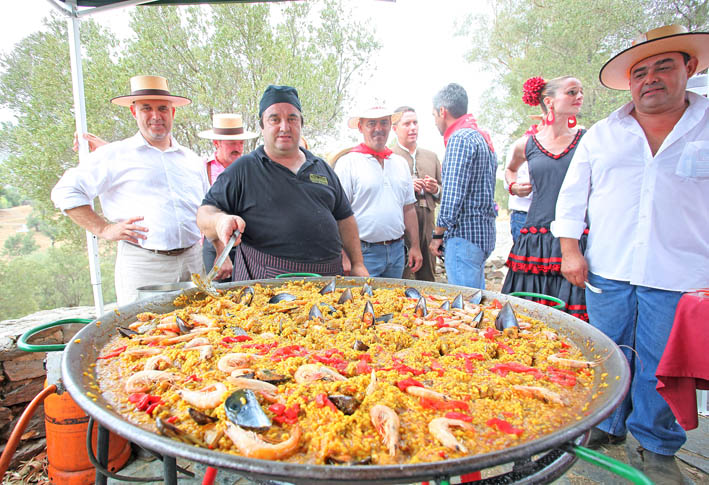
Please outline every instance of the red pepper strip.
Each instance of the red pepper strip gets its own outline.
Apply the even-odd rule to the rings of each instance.
[[[502,333],[492,327],[487,327],[483,333],[484,337],[488,339],[489,340],[494,340],[494,337],[501,334]]]
[[[146,394],[144,397],[139,400],[136,404],[136,409],[140,411],[145,411],[150,405],[150,395]]]
[[[334,411],[338,411],[337,407],[328,399],[327,394],[323,393],[321,393],[317,395],[315,399],[317,407],[321,408],[325,406],[327,406]]]
[[[501,302],[500,302],[496,299],[494,299],[491,303],[491,307],[494,309],[501,309],[503,306]]]
[[[437,400],[421,397],[419,400],[419,404],[423,407],[428,409],[443,410],[448,410],[459,409],[467,411],[469,410],[468,404],[463,401],[456,400],[444,401]]]
[[[223,338],[221,342],[228,343],[235,343],[242,342],[250,340],[253,338],[247,335],[241,335],[239,336],[233,336],[235,337],[228,336]]]
[[[494,428],[502,432],[509,434],[514,434],[519,436],[525,431],[522,429],[513,427],[509,422],[496,418],[491,418],[486,423],[488,427]]]
[[[458,412],[452,411],[448,411],[444,416],[449,419],[455,419],[464,421],[468,422],[472,422],[472,416]]]
[[[101,356],[97,357],[97,360],[103,359],[107,359],[111,358],[116,357],[126,350],[127,346],[123,346],[118,348],[117,348],[112,352],[103,356]]]
[[[510,347],[504,344],[500,343],[498,343],[498,347],[499,347],[505,350],[509,355],[515,354],[515,351]]]
[[[276,415],[280,415],[284,413],[286,407],[284,404],[278,403],[274,403],[267,408],[268,410]]]
[[[189,376],[184,380],[185,383],[193,381],[196,382],[201,382],[203,378],[199,378],[196,374],[194,374]]]
[[[146,393],[134,393],[128,396],[128,398],[129,402],[133,403],[137,403],[147,395]]]
[[[356,365],[355,370],[356,374],[360,375],[361,374],[370,374],[372,370],[372,369],[367,363],[365,360],[360,360]]]
[[[550,366],[551,367],[547,367],[547,376],[550,381],[568,387],[575,387],[577,379],[575,373],[572,371],[568,371],[554,368]]]
[[[286,418],[290,419],[297,420],[298,415],[300,412],[300,407],[298,403],[296,403],[286,408],[283,414],[284,414]]]
[[[360,354],[357,358],[362,361],[364,361],[368,363],[371,363],[372,361],[372,357],[370,354],[366,353],[362,354]]]
[[[532,367],[529,367],[517,362],[508,362],[506,363],[498,364],[490,368],[491,371],[496,373],[504,377],[510,372],[525,373],[532,374],[535,378],[539,379],[543,378],[543,373],[537,369]]]
[[[166,420],[168,423],[173,424],[178,420],[178,416],[172,416]]]
[[[403,392],[406,392],[407,387],[424,387],[424,385],[420,382],[412,378],[407,378],[405,379],[400,381],[396,384],[399,389]]]
[[[457,356],[455,357],[462,358],[468,360],[472,359],[481,361],[485,360],[485,358],[482,354],[478,353],[459,353],[454,355]]]
[[[153,411],[162,403],[161,401],[150,404],[149,406],[146,410],[146,413],[152,416]]]
[[[565,349],[571,348],[571,346],[569,344],[562,340],[561,343],[562,348]]]
[[[435,360],[431,360],[430,364],[432,369],[437,372],[439,377],[443,376],[445,372],[444,368],[442,366],[439,362],[434,359]]]
[[[444,317],[442,316],[438,316],[435,320],[440,329],[442,325],[443,327],[445,324]]]
[[[424,372],[425,371],[412,368],[402,363],[396,363],[391,367],[395,370],[400,373],[404,373],[408,372],[418,376],[424,373]]]

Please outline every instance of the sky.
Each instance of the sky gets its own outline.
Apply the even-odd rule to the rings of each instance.
[[[475,113],[479,110],[481,94],[491,82],[491,75],[478,65],[468,63],[464,58],[467,47],[465,39],[453,35],[457,30],[456,21],[460,22],[468,13],[487,5],[484,0],[399,0],[395,2],[371,0],[343,0],[355,9],[357,16],[368,21],[374,27],[375,35],[383,47],[373,60],[372,75],[365,85],[359,85],[352,91],[354,102],[344,112],[353,114],[365,107],[379,105],[393,109],[402,105],[409,105],[415,108],[419,116],[419,145],[443,154],[444,149],[442,139],[433,123],[432,112],[432,99],[436,92],[451,81],[460,84],[468,91],[469,111]],[[8,2],[0,19],[0,50],[4,53],[9,52],[15,43],[42,27],[41,20],[53,8],[47,0],[24,0],[20,2]],[[123,37],[128,33],[128,8],[95,15],[94,19]],[[360,140],[358,131],[345,128],[345,118],[339,140],[328,143],[341,146],[322,147],[325,152],[343,147]],[[0,120],[11,119],[11,113],[0,109]]]

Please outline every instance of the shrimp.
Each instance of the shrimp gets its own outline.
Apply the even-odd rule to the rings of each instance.
[[[177,391],[184,401],[191,405],[201,409],[213,409],[220,405],[223,401],[223,397],[228,388],[223,384],[218,382],[209,385],[199,390],[194,391],[190,390],[181,389]]]
[[[303,364],[295,371],[294,378],[296,382],[301,384],[313,382],[318,380],[333,381],[344,381],[346,378],[333,369],[329,368],[329,367],[317,364]]]
[[[513,388],[521,394],[539,399],[547,403],[551,403],[558,404],[565,407],[568,403],[557,393],[546,388],[537,386],[514,385]]]
[[[195,338],[184,345],[183,349],[188,349],[205,345],[211,345],[211,344],[210,340],[205,337],[197,337],[199,338]]]
[[[226,379],[227,382],[234,385],[240,389],[249,389],[257,392],[261,392],[269,394],[276,394],[278,388],[274,385],[267,382],[258,380],[241,377],[237,375],[232,375]],[[242,369],[237,369],[233,372],[240,372]]]
[[[235,370],[247,367],[257,358],[262,358],[254,354],[244,353],[229,353],[222,356],[217,363],[217,368],[223,372],[230,373]]]
[[[161,319],[156,328],[160,330],[167,331],[175,332],[179,334],[181,330],[177,324],[176,315],[171,315],[165,317]]]
[[[430,433],[443,445],[449,448],[462,453],[467,453],[468,451],[466,447],[461,443],[456,438],[450,430],[451,425],[463,428],[467,430],[473,430],[473,426],[471,424],[461,420],[439,417],[430,421],[428,427]]]
[[[160,335],[142,336],[138,338],[137,342],[141,345],[148,345],[152,343],[156,343],[160,344],[163,339],[167,338],[165,334]]]
[[[388,331],[406,331],[406,327],[402,326],[404,325],[389,323],[382,323],[376,325],[375,328],[379,330]]]
[[[384,444],[388,449],[390,456],[395,456],[399,440],[399,429],[400,423],[399,418],[395,411],[388,406],[377,404],[370,409],[370,419],[375,428],[380,435]]]
[[[160,362],[167,364],[166,367],[172,367],[174,364],[169,358],[162,354],[158,354],[151,357],[147,360],[144,366],[144,370],[165,370],[160,368]]]
[[[161,344],[167,346],[182,342],[186,342],[191,340],[200,335],[202,335],[214,330],[215,329],[207,327],[205,328],[201,328],[195,329],[190,332],[186,334],[164,339]]]
[[[459,333],[459,331],[457,328],[449,327],[442,327],[437,330],[438,333]]]
[[[200,345],[186,348],[187,351],[198,350],[200,351],[200,359],[203,360],[210,359],[213,355],[213,345]]]
[[[137,347],[126,350],[123,355],[134,358],[139,358],[157,355],[162,353],[163,349],[159,348],[151,347]]]
[[[547,361],[550,362],[561,365],[564,365],[573,368],[590,368],[595,367],[599,365],[605,361],[611,354],[600,360],[592,361],[587,361],[575,360],[562,357],[558,354],[554,354],[547,357]]]
[[[150,389],[155,382],[174,382],[178,378],[176,374],[164,371],[156,370],[143,370],[134,374],[127,379],[124,385],[125,391],[128,393],[144,392]]]
[[[211,318],[200,314],[194,313],[190,314],[190,318],[195,324],[206,327],[217,327],[216,322]]]
[[[377,384],[376,373],[374,369],[373,371],[372,369],[370,382],[366,389],[366,395],[370,395],[376,390]]]
[[[286,458],[296,452],[299,445],[300,438],[302,433],[300,427],[296,425],[292,430],[290,437],[286,440],[276,444],[271,444],[264,441],[254,432],[245,430],[239,426],[232,423],[227,423],[225,433],[232,441],[242,455],[251,458],[270,460],[278,460]]]
[[[421,397],[438,401],[446,401],[450,399],[445,395],[436,391],[426,388],[418,386],[410,386],[406,388],[406,393],[414,396]]]

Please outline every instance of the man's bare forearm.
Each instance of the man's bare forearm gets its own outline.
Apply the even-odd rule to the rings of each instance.
[[[344,250],[350,261],[353,266],[358,265],[363,265],[363,257],[361,252],[361,248],[358,229],[354,216],[338,221],[338,226]]]

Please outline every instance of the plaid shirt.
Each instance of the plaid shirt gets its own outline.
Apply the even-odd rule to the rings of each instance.
[[[488,255],[494,250],[496,232],[494,204],[495,175],[497,162],[495,154],[491,151],[482,135],[478,131],[468,128],[463,128],[454,132],[447,144],[442,170],[443,193],[437,223],[438,227],[446,227],[445,238],[457,237],[466,239],[479,247]]]

